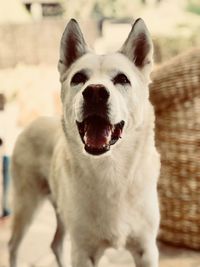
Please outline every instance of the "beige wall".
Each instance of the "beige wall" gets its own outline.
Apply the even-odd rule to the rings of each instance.
[[[19,25],[0,25],[0,68],[15,67],[18,63],[33,64],[37,64],[41,63],[50,64],[56,64],[57,60],[58,60],[59,44],[61,36],[67,21],[61,20],[44,20],[40,22],[36,22],[23,24]],[[81,28],[85,34],[86,38],[91,46],[93,44],[94,40],[97,36],[97,31],[95,22],[86,21],[81,24]]]

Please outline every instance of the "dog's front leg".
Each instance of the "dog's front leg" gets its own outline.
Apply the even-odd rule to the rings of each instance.
[[[98,261],[102,254],[104,250],[104,248],[100,246],[98,246],[96,242],[92,243],[93,238],[91,237],[90,236],[90,240],[80,240],[80,239],[75,242],[72,239],[71,246],[71,255],[72,267],[96,267],[98,263]]]
[[[80,248],[76,246],[72,246],[72,251],[71,255],[72,267],[94,267],[95,265],[93,255],[90,255],[90,252],[86,250]]]
[[[63,246],[66,230],[66,226],[65,226],[61,217],[59,213],[56,210],[57,227],[55,235],[51,245],[52,250],[55,255],[57,263],[59,267],[63,267],[65,266],[63,256]]]
[[[127,249],[129,250],[133,257],[136,265],[136,267],[158,267],[158,259],[159,257],[157,245],[155,240],[148,241],[144,241],[134,242],[136,241],[132,239],[131,238],[127,244]]]

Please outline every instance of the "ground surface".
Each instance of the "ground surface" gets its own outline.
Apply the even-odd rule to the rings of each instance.
[[[51,241],[55,230],[55,222],[54,213],[52,208],[49,203],[45,203],[39,212],[32,225],[24,240],[20,249],[19,258],[19,267],[56,267],[55,259],[49,247]],[[160,252],[161,256],[160,263],[160,267],[200,267],[200,252],[197,252],[169,247],[162,244],[160,247]],[[134,266],[131,258],[128,253],[121,251],[115,251],[109,250],[106,254],[102,259],[100,263],[100,267],[132,267]],[[8,263],[7,242],[9,238],[10,234],[10,220],[9,219],[5,220],[0,220],[0,267],[8,267]],[[69,251],[66,254],[66,261],[70,262],[69,252],[70,248],[70,244],[69,240],[66,240],[66,246],[65,251]],[[70,267],[70,264],[66,265]]]

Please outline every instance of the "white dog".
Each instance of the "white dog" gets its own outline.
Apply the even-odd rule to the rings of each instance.
[[[159,223],[159,214],[157,194],[157,180],[159,175],[160,163],[159,155],[156,150],[154,140],[154,112],[149,100],[148,84],[152,65],[152,57],[153,51],[152,42],[147,29],[142,19],[136,20],[128,37],[120,51],[116,53],[105,55],[96,55],[88,49],[80,29],[76,21],[72,19],[68,24],[61,39],[59,69],[62,88],[61,94],[63,109],[62,123],[56,119],[50,118],[40,118],[31,124],[19,137],[14,150],[12,161],[12,174],[15,191],[14,200],[14,214],[13,230],[10,242],[10,267],[16,267],[16,256],[19,244],[33,217],[36,210],[45,197],[49,198],[55,208],[57,219],[57,229],[52,245],[59,267],[65,266],[62,256],[62,247],[66,229],[69,233],[72,247],[71,256],[73,267],[88,267],[97,266],[98,261],[106,248],[111,247],[117,248],[122,246],[128,249],[133,256],[137,267],[158,267],[158,252],[156,244],[156,239]]]

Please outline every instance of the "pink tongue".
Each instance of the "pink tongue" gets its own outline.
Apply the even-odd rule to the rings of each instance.
[[[86,124],[85,131],[85,141],[86,145],[87,145],[94,148],[102,148],[108,145],[111,137],[111,125],[105,122],[98,121],[98,123],[94,123],[90,122]]]

